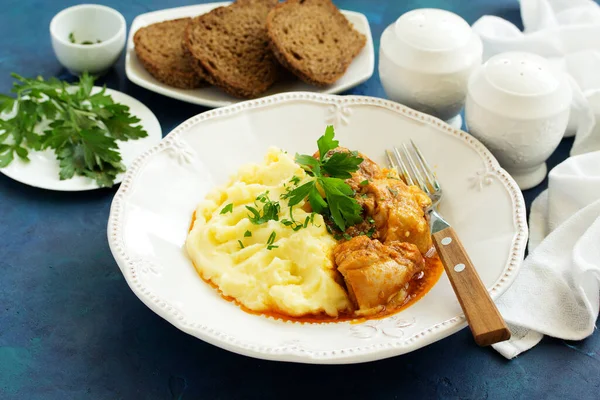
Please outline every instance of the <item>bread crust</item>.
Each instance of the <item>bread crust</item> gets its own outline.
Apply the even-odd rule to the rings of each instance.
[[[264,43],[268,41],[265,25],[263,33],[257,23],[262,19],[265,24],[269,8],[274,7],[278,0],[239,0],[233,4],[225,7],[219,7],[207,13],[194,18],[189,22],[185,32],[185,45],[189,53],[194,60],[192,65],[198,75],[203,77],[209,82],[235,97],[242,98],[254,98],[265,92],[279,77],[281,68],[268,46],[261,46],[244,40],[249,36],[248,31],[260,32],[254,40],[260,40],[264,35]],[[218,26],[227,30],[229,35],[221,40],[232,40],[237,43],[241,43],[240,48],[231,49],[224,44],[211,42],[210,33],[206,31],[209,27]],[[214,50],[213,44],[221,49],[227,48],[231,55],[230,59],[225,62],[225,58]],[[239,67],[236,74],[218,68],[219,62],[232,68]],[[262,79],[249,73],[252,68],[259,68],[265,75]],[[247,66],[242,65],[247,62]]]
[[[166,31],[174,29],[179,29],[183,30],[191,18],[180,18],[182,19],[171,20],[160,22],[143,27],[137,30],[133,37],[135,51],[138,58],[144,68],[157,80],[170,86],[183,89],[193,89],[207,85],[200,76],[196,73],[191,64],[191,60],[185,57],[181,57],[181,64],[180,68],[174,68],[163,63],[156,59],[153,54],[161,49],[155,47],[155,43],[146,43],[145,36],[153,31]],[[176,26],[180,24],[184,26]]]
[[[354,58],[357,56],[366,44],[366,37],[362,34],[356,31],[350,23],[330,0],[287,0],[286,2],[280,3],[274,8],[270,12],[267,18],[267,31],[269,38],[271,50],[277,59],[285,68],[289,70],[302,80],[310,84],[318,86],[326,86],[334,83],[343,76]],[[289,48],[289,40],[285,39],[281,36],[278,18],[280,18],[293,7],[301,7],[306,4],[318,6],[324,12],[337,24],[338,34],[347,36],[351,35],[355,37],[351,45],[348,49],[350,53],[338,61],[336,69],[331,71],[327,74],[318,75],[311,72],[305,63],[293,57],[285,48]],[[299,46],[294,43],[295,47]]]

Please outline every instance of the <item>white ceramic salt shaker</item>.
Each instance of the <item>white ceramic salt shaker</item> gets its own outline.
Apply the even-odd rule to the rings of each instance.
[[[481,64],[483,50],[481,40],[472,30],[466,21],[456,14],[440,9],[416,9],[402,15],[397,21],[386,28],[381,37],[380,44],[379,72],[382,85],[387,95],[390,99],[422,112],[428,113],[448,122],[455,127],[460,128],[462,120],[459,114],[464,105],[468,79],[475,68]]]
[[[505,170],[511,174],[522,190],[531,188],[542,182],[547,173],[546,161],[556,148],[564,134],[568,123],[572,96],[572,90],[565,73],[552,68],[546,59],[534,54],[522,52],[507,52],[492,57],[483,65],[474,72],[469,81],[465,112],[467,127],[470,133],[481,141],[494,155]]]

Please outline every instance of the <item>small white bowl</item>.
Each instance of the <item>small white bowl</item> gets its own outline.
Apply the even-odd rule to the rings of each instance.
[[[418,9],[403,14],[397,21],[386,28],[381,37],[379,68],[380,79],[386,93],[389,98],[422,112],[430,114],[447,121],[457,117],[464,105],[468,79],[473,70],[481,64],[483,50],[481,41],[464,19],[457,15],[448,11],[437,9]]]
[[[473,74],[469,81],[465,113],[467,126],[470,133],[483,142],[495,156],[503,167],[511,174],[522,190],[531,188],[539,184],[545,177],[547,172],[546,161],[558,145],[564,134],[568,123],[572,97],[572,90],[566,74],[553,68],[546,59],[534,54],[522,52],[506,52],[492,57]]]
[[[50,24],[50,32],[54,51],[60,63],[72,73],[78,75],[86,71],[96,75],[104,73],[116,62],[124,47],[126,35],[126,23],[122,14],[109,7],[93,4],[83,4],[67,8],[55,15]],[[71,42],[71,33],[75,39],[76,43]],[[88,40],[93,44],[80,44]]]

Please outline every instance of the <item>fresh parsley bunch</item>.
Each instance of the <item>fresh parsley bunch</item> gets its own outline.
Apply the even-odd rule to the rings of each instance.
[[[329,155],[329,151],[339,147],[339,141],[334,140],[335,133],[333,126],[327,126],[325,134],[318,139],[317,144],[319,152],[319,158],[317,159],[309,155],[296,154],[295,160],[313,179],[297,187],[285,194],[289,201],[288,205],[292,207],[307,198],[314,212],[331,217],[336,226],[343,232],[347,227],[358,223],[362,221],[361,213],[362,209],[354,197],[355,193],[345,181],[345,179],[351,178],[351,173],[357,171],[359,166],[364,161],[354,152],[335,152]]]
[[[13,85],[12,91],[16,97],[0,94],[0,112],[6,118],[0,118],[0,168],[6,167],[13,161],[15,154],[22,159],[28,161],[29,150],[38,151],[48,149],[53,149],[60,164],[60,180],[69,179],[76,175],[85,176],[93,179],[102,187],[112,186],[117,175],[125,170],[117,144],[117,140],[124,141],[146,137],[148,133],[140,126],[131,126],[140,122],[138,118],[130,114],[129,107],[115,102],[103,89],[99,93],[91,94],[95,78],[85,73],[76,86],[54,78],[46,81],[42,78],[30,79],[24,78],[16,74],[11,75],[17,80]],[[42,134],[38,134],[35,130],[47,125]]]

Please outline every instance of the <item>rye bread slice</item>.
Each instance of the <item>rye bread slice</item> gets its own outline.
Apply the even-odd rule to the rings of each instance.
[[[345,72],[352,61],[366,44],[366,37],[355,30],[351,24],[330,0],[289,0],[276,6],[269,14],[267,21],[267,29],[270,40],[270,46],[279,62],[301,79],[310,84],[321,86],[329,85],[337,81]]]
[[[134,35],[135,50],[138,58],[146,70],[156,79],[170,86],[186,89],[198,88],[205,85],[192,66],[191,59],[186,55],[183,41],[185,30],[191,18],[182,18],[156,23],[140,28]]]
[[[185,35],[185,46],[195,61],[192,64],[198,74],[235,97],[246,98],[256,97],[267,90],[278,79],[280,67],[270,49],[266,28],[266,19],[269,12],[276,4],[278,0],[239,0],[229,6],[217,8],[208,13],[195,17],[188,25]]]

